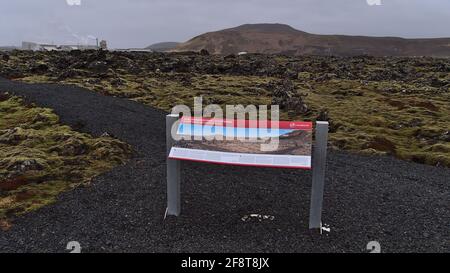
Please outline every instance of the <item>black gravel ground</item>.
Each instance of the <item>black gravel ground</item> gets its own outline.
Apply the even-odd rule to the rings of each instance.
[[[389,157],[366,157],[339,152],[329,151],[323,220],[332,230],[321,235],[307,230],[311,173],[304,171],[235,167],[187,163],[183,164],[184,180],[182,186],[182,215],[164,220],[165,202],[165,145],[164,112],[128,100],[105,96],[81,88],[57,85],[16,83],[0,79],[0,90],[20,95],[40,106],[53,108],[63,122],[79,130],[97,135],[107,132],[133,145],[138,155],[128,163],[98,177],[91,186],[79,188],[61,195],[57,203],[16,219],[10,231],[0,231],[0,252],[65,252],[68,241],[79,241],[84,252],[366,252],[367,242],[374,240],[379,241],[383,252],[449,252],[450,233],[449,183],[450,169],[409,163]],[[244,216],[253,213],[275,216],[273,220],[241,220]]]

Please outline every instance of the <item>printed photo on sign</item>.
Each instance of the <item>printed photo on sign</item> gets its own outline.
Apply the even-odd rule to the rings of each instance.
[[[310,168],[311,164],[312,122],[299,122],[283,121],[271,123],[270,121],[258,121],[196,118],[182,118],[178,126],[176,142],[174,144],[169,157],[173,159],[200,161],[225,164],[262,166],[277,167]],[[262,149],[262,145],[268,145],[272,142],[276,142],[275,149]]]

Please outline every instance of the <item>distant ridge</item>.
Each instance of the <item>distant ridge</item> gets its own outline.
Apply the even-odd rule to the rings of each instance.
[[[15,46],[0,46],[0,51],[11,51],[19,48]]]
[[[159,42],[161,43],[156,43],[151,45],[147,47],[146,48],[146,49],[150,49],[157,52],[163,52],[168,51],[173,49],[181,43],[175,42]]]
[[[170,51],[200,51],[204,49],[208,50],[211,54],[236,54],[240,52],[295,55],[325,55],[348,56],[362,55],[383,56],[419,56],[450,57],[450,38],[412,39],[408,39],[396,37],[379,37],[359,36],[337,35],[323,35],[313,34],[297,30],[288,25],[282,24],[246,24],[236,27],[203,34],[193,38],[186,42],[178,45]]]

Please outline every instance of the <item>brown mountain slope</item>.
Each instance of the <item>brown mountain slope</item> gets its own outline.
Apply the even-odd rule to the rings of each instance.
[[[319,35],[303,32],[295,29],[287,25],[279,24],[248,24],[237,27],[214,32],[205,33],[177,46],[173,51],[198,51],[205,49],[214,54],[236,54],[240,52],[257,53],[297,55],[330,55],[347,56],[362,55],[385,56],[421,56],[450,57],[450,38],[420,39],[408,39],[393,37],[378,37],[356,36],[334,35]]]

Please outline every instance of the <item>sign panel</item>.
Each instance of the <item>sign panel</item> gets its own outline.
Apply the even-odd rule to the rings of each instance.
[[[312,130],[312,122],[302,122],[280,121],[276,122],[252,120],[233,120],[209,118],[181,118],[177,129],[174,143],[169,154],[169,159],[186,160],[222,164],[270,167],[311,169]]]

